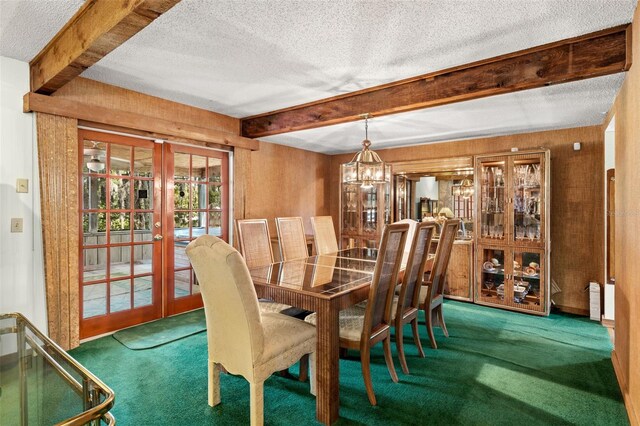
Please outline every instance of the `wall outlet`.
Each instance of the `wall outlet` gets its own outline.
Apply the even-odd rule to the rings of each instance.
[[[19,193],[28,193],[28,179],[20,178],[19,177],[16,181],[16,192]]]
[[[23,218],[12,218],[11,221],[11,232],[14,233],[22,233],[23,231]]]

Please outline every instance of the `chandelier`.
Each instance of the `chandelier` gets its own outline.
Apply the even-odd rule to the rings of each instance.
[[[471,198],[474,194],[474,185],[472,180],[466,175],[459,186],[453,186],[452,191],[452,195],[457,196],[461,196],[466,199]]]
[[[385,184],[388,180],[387,172],[385,164],[380,158],[377,153],[370,149],[371,142],[368,138],[368,124],[369,114],[363,114],[365,121],[365,138],[362,143],[363,148],[360,152],[356,153],[351,162],[342,165],[343,173],[343,177],[342,182],[348,184],[359,184],[364,188],[371,187],[375,184]]]

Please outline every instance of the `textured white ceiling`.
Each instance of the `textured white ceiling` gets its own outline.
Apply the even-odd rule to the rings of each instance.
[[[348,92],[603,29],[630,21],[637,0],[572,0],[356,1],[352,0],[308,1],[277,0],[235,1],[183,0],[153,23],[85,72],[83,76],[235,116],[242,117]]]
[[[84,0],[0,0],[0,55],[28,62],[43,48],[74,14],[79,8]]]
[[[85,72],[83,76],[149,94],[235,116],[243,117],[352,91],[630,22],[637,0],[451,0],[377,1],[339,0],[321,1],[262,0],[230,1],[184,0]],[[619,75],[374,119],[371,126],[374,146],[391,146],[600,123],[622,81]],[[81,0],[39,1],[0,1],[0,54],[28,62],[79,7]],[[362,124],[353,123],[275,136],[265,139],[320,152],[330,153],[356,150],[362,138]]]

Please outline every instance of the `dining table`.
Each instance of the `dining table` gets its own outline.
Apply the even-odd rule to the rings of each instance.
[[[332,253],[275,263],[267,266],[251,268],[250,274],[259,297],[317,313],[316,380],[316,419],[322,423],[331,424],[337,420],[339,415],[339,312],[367,299],[375,267],[378,250],[373,248],[349,248]]]

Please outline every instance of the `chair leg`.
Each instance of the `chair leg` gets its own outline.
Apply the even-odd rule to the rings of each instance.
[[[263,407],[264,403],[263,398],[263,382],[258,383],[250,383],[250,422],[251,426],[262,426],[264,422],[263,411]]]
[[[440,324],[444,334],[447,337],[449,337],[448,330],[447,330],[444,318],[443,311],[443,305],[439,305],[437,309],[437,312]]]
[[[398,377],[394,367],[393,360],[391,352],[391,339],[390,334],[384,339],[383,344],[385,359],[392,380],[396,383],[398,382]]]
[[[425,314],[426,326],[429,337],[431,344],[432,349],[437,349],[437,345],[433,331],[433,314],[431,310],[425,310]]]
[[[418,349],[420,357],[424,358],[425,356],[421,343],[418,326],[418,319],[416,316],[411,322],[412,330],[413,334],[414,342]]]
[[[404,352],[403,339],[403,329],[402,324],[396,324],[395,329],[395,340],[398,353],[398,357],[400,361],[401,367],[404,374],[409,374],[408,366],[407,366]]]
[[[371,404],[371,405],[375,406],[377,404],[375,395],[373,391],[370,369],[370,349],[367,345],[367,347],[361,349],[360,353],[361,359],[361,365],[363,376],[365,386],[368,398]]]
[[[306,354],[300,359],[299,364],[299,381],[304,382],[308,379],[309,358],[309,354]]]
[[[316,390],[317,383],[316,368],[316,353],[312,352],[309,356],[310,379],[310,393],[315,396],[317,395]]]
[[[221,402],[220,389],[220,365],[210,360],[209,359],[208,368],[208,404],[213,407],[217,405]]]

